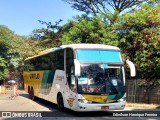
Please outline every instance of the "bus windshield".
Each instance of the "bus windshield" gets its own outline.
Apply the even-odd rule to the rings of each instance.
[[[120,51],[108,50],[94,49],[95,50],[89,49],[81,49],[77,50],[77,60],[78,58],[79,62],[92,63],[97,63],[101,62],[106,63],[108,62],[113,63],[119,63],[121,62]]]
[[[123,67],[119,65],[120,66],[110,66],[107,64],[81,64],[81,74],[79,78],[78,79],[78,93],[83,94],[116,94],[123,93],[125,92],[125,88],[123,80]]]

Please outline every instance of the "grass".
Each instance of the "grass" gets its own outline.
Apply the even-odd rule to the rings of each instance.
[[[126,106],[129,107],[135,107],[140,108],[138,107],[142,108],[155,109],[160,109],[160,105],[158,104],[151,104],[137,103],[126,103]]]

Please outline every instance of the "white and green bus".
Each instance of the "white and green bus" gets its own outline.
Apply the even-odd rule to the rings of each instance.
[[[107,45],[95,44],[72,44],[68,45],[63,45],[57,48],[46,50],[32,57],[27,58],[25,61],[24,81],[25,91],[28,92],[31,99],[35,96],[57,104],[60,111],[64,111],[66,107],[67,108],[76,111],[96,111],[119,110],[125,108],[126,98],[125,75],[124,67],[124,63],[121,57],[120,49],[117,47]],[[131,76],[135,76],[135,69],[134,65],[131,61],[127,60],[127,64],[130,66],[130,70]]]

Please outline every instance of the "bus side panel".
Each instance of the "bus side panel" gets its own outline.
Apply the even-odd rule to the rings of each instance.
[[[54,76],[53,74],[53,78],[51,77],[52,75],[49,77],[49,73],[44,74],[41,87],[42,88],[40,94],[39,93],[39,97],[51,102],[55,103],[56,105],[57,103],[57,97],[58,93],[62,93],[61,94],[63,98],[64,104],[65,107],[70,109],[75,110],[77,109],[77,94],[75,92],[71,91],[68,85],[68,84],[65,71],[61,70],[56,70]],[[47,83],[48,85],[48,83],[46,79],[48,79],[49,78],[53,80],[48,80],[48,81],[52,81],[52,85],[51,85],[50,89],[47,89],[49,90],[43,88]]]
[[[43,71],[34,71],[24,72],[24,79],[25,91],[28,92],[28,87],[33,87],[34,91],[34,95],[38,97],[54,103],[57,104],[57,97],[58,93],[61,93],[64,101],[64,106],[70,109],[71,109],[75,110],[77,107],[77,95],[73,92],[70,89],[67,82],[66,75],[65,71],[61,70],[56,70],[55,72],[50,70],[47,70]]]
[[[59,70],[57,70],[55,74],[53,83],[52,87],[53,86],[51,91],[49,95],[50,96],[49,100],[52,102],[57,104],[57,94],[60,93],[61,93],[61,94],[63,98],[64,105],[65,107],[73,110],[77,108],[77,94],[70,89],[68,84],[66,75],[65,71]]]
[[[56,71],[49,70],[45,70],[43,76],[41,85],[41,89],[40,93],[46,95],[48,95],[49,94],[52,87],[53,80],[55,72]]]
[[[45,70],[43,76],[42,83],[41,84],[41,88],[40,92],[39,97],[49,101],[49,95],[51,91],[51,90],[53,87],[52,82],[53,84],[54,79],[53,79],[55,75],[55,71],[53,70]]]
[[[65,94],[64,96],[65,88],[66,84],[67,84],[65,71],[60,70],[56,70],[55,73],[49,73],[49,72],[45,74],[44,75],[42,82],[41,89],[41,93],[40,91],[39,97],[51,102],[56,103],[57,103],[57,94],[60,92],[64,98]]]

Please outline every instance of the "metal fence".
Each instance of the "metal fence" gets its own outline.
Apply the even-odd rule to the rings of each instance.
[[[156,104],[160,104],[160,85],[152,89],[151,89],[148,91],[142,87],[139,86],[139,83],[143,81],[140,79],[127,79],[126,82],[126,86],[127,98],[127,102],[134,103],[143,103]]]

